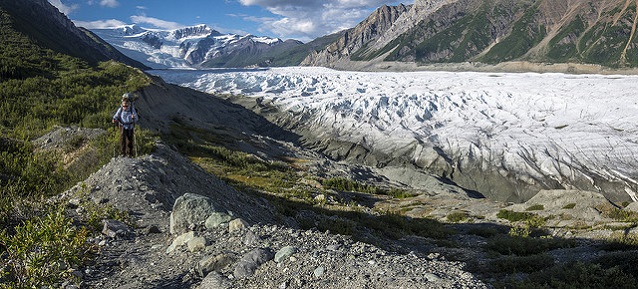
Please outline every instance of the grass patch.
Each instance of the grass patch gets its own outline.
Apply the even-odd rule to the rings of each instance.
[[[571,203],[566,205],[562,208],[565,209],[571,209],[575,208],[576,204],[575,203]]]

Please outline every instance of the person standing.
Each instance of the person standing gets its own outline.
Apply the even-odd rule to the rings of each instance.
[[[132,104],[131,97],[129,93],[125,93],[122,97],[122,102],[120,107],[117,111],[113,117],[112,122],[118,125],[120,129],[120,139],[121,155],[130,157],[134,157],[134,128],[136,123],[138,119],[137,113],[134,108]]]

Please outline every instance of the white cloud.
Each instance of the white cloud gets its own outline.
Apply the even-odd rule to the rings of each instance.
[[[83,27],[87,29],[104,29],[118,27],[126,25],[127,24],[123,22],[115,19],[109,19],[111,20],[106,20],[90,21],[90,22],[74,20],[74,24],[79,27]]]
[[[101,6],[107,7],[114,8],[118,6],[119,6],[119,2],[116,0],[101,0],[100,3]]]
[[[60,0],[49,0],[49,3],[56,7],[58,10],[68,16],[70,14],[75,10],[79,8],[80,7],[76,4],[70,5],[66,5]]]
[[[248,6],[260,6],[279,17],[273,18],[267,18],[246,17],[245,19],[260,23],[260,32],[276,35],[283,38],[298,38],[311,39],[350,28],[355,26],[366,17],[375,9],[385,4],[392,5],[397,5],[401,1],[394,1],[394,3],[387,3],[393,1],[381,0],[308,0],[304,1],[292,0],[238,0],[241,5]],[[414,0],[408,0],[408,4]]]
[[[138,15],[136,16],[132,16],[130,17],[133,23],[145,23],[150,24],[156,27],[156,28],[167,29],[177,29],[185,27],[185,26],[178,23],[174,22],[167,21],[151,17],[150,17]]]

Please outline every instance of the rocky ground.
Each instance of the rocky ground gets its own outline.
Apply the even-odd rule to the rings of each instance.
[[[294,219],[279,220],[267,202],[246,195],[228,186],[214,176],[206,173],[167,146],[160,144],[156,153],[138,158],[117,157],[93,175],[61,196],[79,213],[86,204],[111,205],[130,214],[133,223],[128,224],[106,219],[103,235],[92,240],[101,249],[96,263],[83,270],[83,287],[92,288],[382,288],[487,288],[488,286],[463,269],[464,263],[448,261],[440,254],[423,250],[404,253],[390,252],[369,244],[353,241],[350,237],[312,230],[301,230],[296,228]]]
[[[579,191],[543,191],[524,204],[507,204],[473,198],[462,191],[443,184],[432,184],[433,190],[407,199],[385,198],[372,199],[367,206],[378,211],[401,210],[410,218],[433,218],[446,223],[451,212],[461,212],[469,216],[465,222],[447,224],[457,232],[448,238],[449,246],[419,236],[407,236],[397,240],[375,240],[375,245],[356,241],[350,236],[300,229],[299,220],[318,218],[313,212],[299,211],[296,217],[284,217],[265,199],[238,191],[202,169],[167,145],[160,142],[155,153],[134,158],[114,157],[107,165],[57,198],[68,203],[69,211],[82,215],[91,207],[112,207],[129,214],[126,222],[103,220],[104,228],[101,235],[90,239],[100,251],[95,262],[77,272],[82,278],[81,288],[397,288],[491,288],[473,273],[492,258],[483,247],[489,239],[469,232],[484,229],[506,232],[512,224],[496,216],[499,210],[526,211],[533,206],[539,207],[535,213],[548,219],[548,227],[554,237],[580,240],[577,247],[554,250],[548,253],[559,263],[577,260],[588,260],[605,253],[596,247],[596,241],[611,237],[617,229],[629,226],[604,216],[600,209],[612,206],[601,194]],[[35,141],[44,149],[68,148],[70,143],[79,138],[94,138],[100,131],[72,128],[61,128]],[[373,174],[374,170],[315,160],[306,163],[317,174],[330,170],[346,174]],[[635,210],[630,204],[625,210]],[[625,234],[634,234],[631,229]]]

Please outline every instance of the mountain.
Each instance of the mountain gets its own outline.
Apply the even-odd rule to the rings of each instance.
[[[60,12],[46,0],[0,0],[0,8],[8,14],[13,24],[12,27],[16,30],[24,34],[41,46],[60,53],[84,59],[91,62],[105,61],[111,59],[139,68],[147,68],[138,62],[127,57],[99,38],[86,29],[76,27],[65,15]]]
[[[347,67],[350,61],[375,61],[412,62],[422,64],[476,62],[493,64],[511,61],[525,61],[539,63],[570,63],[597,64],[609,67],[638,67],[638,49],[635,34],[638,13],[636,2],[621,0],[596,1],[592,0],[563,1],[559,0],[524,0],[520,1],[504,0],[418,0],[409,7],[381,7],[347,34],[324,50],[312,54],[303,61],[304,65],[335,67]],[[395,17],[379,17],[395,10],[399,11],[408,10]],[[374,37],[361,37],[361,31],[377,31]]]
[[[277,38],[261,37],[250,35],[223,34],[204,25],[201,25],[174,30],[160,30],[143,28],[137,25],[130,25],[109,29],[96,29],[92,31],[132,58],[137,59],[154,68],[173,68],[177,67],[186,68],[211,68],[234,67],[263,66],[279,66],[296,65],[314,49],[323,49],[310,43],[306,45],[296,40],[282,40]]]

